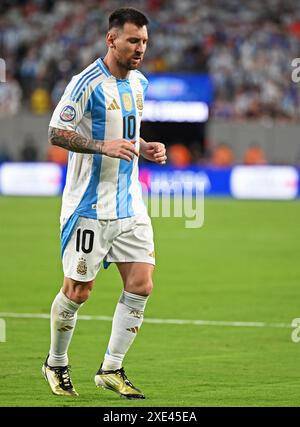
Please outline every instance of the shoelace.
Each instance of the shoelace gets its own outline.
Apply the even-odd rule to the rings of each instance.
[[[128,379],[125,373],[124,368],[122,368],[118,370],[117,371],[116,373],[120,375],[123,379],[125,383],[131,387],[136,388],[133,385]]]
[[[70,367],[68,366],[63,368],[58,368],[54,369],[57,376],[59,380],[60,384],[61,387],[66,390],[74,388],[73,387],[69,373],[70,371]]]

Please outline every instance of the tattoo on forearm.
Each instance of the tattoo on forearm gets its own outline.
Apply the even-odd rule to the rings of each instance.
[[[74,131],[64,130],[52,127],[49,127],[48,140],[50,144],[59,146],[66,149],[70,151],[81,153],[102,154],[102,150],[103,142],[90,139],[84,137],[80,135]]]

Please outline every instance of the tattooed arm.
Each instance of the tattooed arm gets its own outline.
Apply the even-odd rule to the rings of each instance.
[[[82,153],[102,154],[102,151],[104,143],[103,141],[98,141],[86,138],[80,135],[74,131],[58,129],[59,128],[49,127],[48,136],[48,140],[50,144],[59,146],[68,150],[71,151]]]
[[[138,154],[134,147],[133,143],[124,139],[118,139],[111,141],[103,141],[90,139],[82,136],[74,131],[68,130],[64,130],[53,127],[49,127],[48,140],[50,144],[59,146],[73,152],[95,154],[102,154],[111,157],[123,159],[128,161],[132,160],[133,156]]]

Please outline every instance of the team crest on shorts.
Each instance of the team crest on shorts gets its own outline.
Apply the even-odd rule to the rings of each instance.
[[[72,121],[75,117],[76,116],[76,112],[74,108],[72,106],[68,105],[64,107],[61,112],[60,115],[61,120],[65,121],[66,122]]]
[[[87,271],[87,264],[86,259],[81,257],[82,258],[79,258],[77,266],[77,270],[76,270],[78,274],[83,276],[86,275]]]

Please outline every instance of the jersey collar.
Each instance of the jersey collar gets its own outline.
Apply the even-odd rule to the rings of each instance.
[[[108,69],[104,63],[103,58],[98,58],[96,62],[100,69],[105,75],[107,77],[112,76],[111,72]]]
[[[106,66],[103,60],[103,58],[98,58],[96,62],[101,71],[105,74],[106,77],[108,77],[112,76],[118,81],[129,81],[129,77],[131,73],[130,71],[127,79],[119,79],[115,77],[112,74]]]

